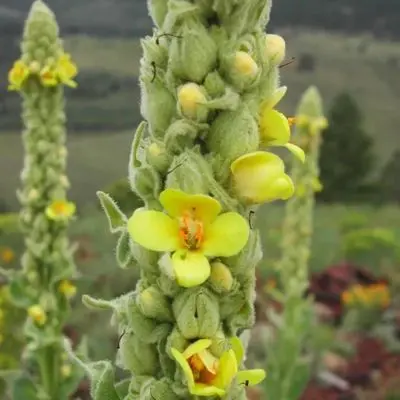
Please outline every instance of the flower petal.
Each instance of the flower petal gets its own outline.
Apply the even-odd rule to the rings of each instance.
[[[225,390],[219,388],[215,386],[205,385],[207,384],[196,383],[193,388],[190,389],[190,393],[195,396],[217,396],[222,397],[226,394]]]
[[[238,337],[231,337],[229,341],[232,349],[235,354],[236,360],[237,360],[237,364],[240,365],[243,359],[244,355],[244,350],[242,342]]]
[[[284,162],[277,156],[271,152],[253,152],[239,158],[232,163],[231,168],[235,182],[236,190],[241,197],[252,203],[258,204],[279,199],[288,199],[294,192],[293,183],[288,175],[284,174]]]
[[[250,230],[247,220],[237,213],[233,212],[228,212],[217,217],[217,218],[212,224],[205,227],[204,238],[202,245],[203,254],[209,257],[220,256],[227,257],[232,256],[240,252],[246,244],[248,240]]]
[[[202,253],[185,250],[178,250],[173,254],[171,259],[173,268],[177,282],[179,285],[187,288],[200,285],[209,278],[211,270],[209,262],[207,258]]]
[[[196,354],[210,347],[212,343],[213,342],[209,339],[200,339],[195,342],[189,345],[182,354],[183,354],[184,358],[187,359]]]
[[[289,123],[285,115],[281,113],[276,110],[271,109],[267,109],[262,112],[260,116],[260,139],[262,144],[268,146],[275,145],[284,145],[289,141],[291,132]]]
[[[266,376],[266,372],[264,370],[260,369],[255,369],[251,370],[247,370],[239,371],[236,376],[236,377],[238,384],[246,383],[249,386],[257,385],[259,383],[263,380],[264,380]]]
[[[182,369],[184,374],[187,381],[187,384],[190,390],[192,388],[195,386],[195,382],[194,378],[193,373],[185,357],[177,349],[173,348],[171,348],[171,353],[175,360],[180,366]]]
[[[271,184],[269,192],[269,196],[264,201],[271,201],[279,199],[282,200],[286,200],[293,196],[295,189],[292,179],[286,174],[281,176],[277,179]]]
[[[287,87],[285,86],[281,86],[275,90],[271,97],[263,102],[261,106],[261,112],[266,109],[271,109],[275,107],[282,99],[285,95],[287,91]]]
[[[179,231],[178,222],[172,219],[164,213],[158,211],[148,210],[142,208],[135,210],[135,211],[128,221],[128,231],[134,241],[146,248],[150,250],[162,252],[167,252],[176,250],[180,245]]]
[[[284,164],[281,158],[275,154],[270,152],[260,151],[255,151],[257,152],[248,153],[236,159],[231,165],[231,170],[233,174],[239,173],[246,168],[247,169],[252,170],[256,167],[263,165],[268,165],[269,171],[275,171],[279,174],[284,172]]]
[[[163,207],[171,217],[176,218],[181,217],[184,213],[188,211],[192,213],[194,218],[206,223],[214,220],[221,211],[221,206],[219,202],[212,197],[202,194],[188,194],[179,190],[173,189],[166,189],[160,194],[159,201]]]
[[[217,376],[215,378],[212,383],[219,388],[224,389],[228,388],[238,371],[238,366],[235,354],[233,350],[229,350],[226,352],[224,352],[220,359]]]
[[[305,158],[306,158],[304,151],[298,146],[294,144],[290,143],[287,143],[283,146],[285,147],[296,157],[303,163],[305,162]]]

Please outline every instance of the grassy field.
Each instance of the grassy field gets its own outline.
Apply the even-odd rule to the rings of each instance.
[[[116,90],[102,92],[101,88],[87,97],[82,96],[85,92],[69,93],[68,108],[70,127],[69,154],[69,172],[72,184],[71,196],[82,206],[95,200],[95,191],[112,181],[126,175],[126,168],[130,144],[135,125],[139,118],[139,92],[136,82],[141,52],[138,39],[101,39],[85,36],[66,37],[65,46],[73,55],[81,69],[81,73],[89,78],[81,83],[82,90],[93,89],[90,78],[94,72],[106,74],[104,79],[116,79],[119,84]],[[355,95],[365,115],[365,126],[375,139],[377,155],[381,164],[389,157],[394,148],[400,147],[398,128],[400,124],[400,114],[397,110],[400,96],[400,82],[397,77],[400,71],[400,47],[398,43],[381,42],[363,37],[349,37],[318,32],[285,30],[280,33],[286,38],[288,46],[288,57],[309,53],[316,59],[315,71],[301,73],[294,64],[282,70],[282,83],[290,88],[281,106],[282,110],[290,115],[294,113],[296,105],[303,91],[311,84],[318,85],[324,97],[325,104],[329,104],[333,96],[346,89]],[[19,134],[13,133],[0,133],[0,195],[9,205],[16,207],[15,196],[22,160],[22,150]],[[83,130],[82,126],[96,126],[96,131]],[[96,80],[94,86],[108,83]],[[20,101],[14,93],[13,102]]]

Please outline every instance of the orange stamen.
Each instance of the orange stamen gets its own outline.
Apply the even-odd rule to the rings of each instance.
[[[204,235],[204,230],[202,222],[194,218],[193,214],[189,212],[185,212],[182,216],[180,222],[179,236],[181,237],[184,245],[188,248],[193,250],[198,248],[203,239]]]

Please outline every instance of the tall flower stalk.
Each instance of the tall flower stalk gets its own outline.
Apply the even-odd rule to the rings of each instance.
[[[304,94],[301,100],[294,120],[296,127],[293,139],[305,152],[306,158],[304,163],[294,162],[291,168],[291,175],[296,186],[296,193],[286,204],[286,211],[283,226],[281,249],[282,253],[281,259],[277,264],[282,292],[275,291],[276,298],[282,303],[283,311],[281,315],[274,318],[271,311],[271,320],[276,322],[276,330],[271,342],[267,344],[268,352],[267,366],[269,373],[269,378],[265,384],[267,397],[279,400],[298,400],[310,377],[311,367],[310,361],[304,351],[309,343],[314,327],[314,316],[311,299],[305,297],[309,279],[309,264],[313,226],[315,192],[321,190],[318,165],[321,131],[326,128],[327,122],[323,115],[322,101],[316,88],[311,87]]]
[[[114,367],[108,360],[85,364],[77,359],[92,379],[91,395],[96,400],[167,400],[209,398],[245,399],[245,386],[259,383],[265,376],[264,370],[246,370],[243,363],[245,349],[239,336],[254,325],[255,269],[262,256],[259,234],[248,220],[259,204],[289,197],[295,192],[292,180],[285,172],[282,160],[266,149],[270,146],[284,146],[303,159],[303,152],[291,142],[289,122],[275,107],[286,92],[286,87],[278,87],[279,67],[285,56],[285,42],[280,36],[264,34],[271,7],[268,0],[248,0],[240,2],[234,0],[158,1],[149,1],[149,10],[155,24],[154,35],[141,40],[143,54],[140,73],[142,122],[136,131],[129,163],[129,180],[133,191],[143,199],[145,206],[134,211],[128,219],[109,195],[98,192],[112,231],[119,236],[116,252],[118,262],[123,267],[139,264],[141,277],[133,291],[113,300],[102,300],[85,296],[84,301],[89,307],[111,309],[120,335],[117,365],[129,372],[129,378],[117,384],[114,380]]]
[[[21,205],[20,220],[25,242],[25,251],[21,260],[22,268],[10,276],[9,290],[13,303],[27,311],[27,318],[24,328],[26,343],[22,361],[23,374],[15,381],[12,393],[12,399],[66,400],[74,390],[81,372],[68,361],[63,346],[63,327],[69,315],[69,302],[77,290],[72,281],[76,275],[73,259],[73,250],[69,243],[67,232],[68,224],[75,211],[75,206],[66,200],[66,191],[69,185],[66,173],[66,147],[64,85],[75,87],[74,78],[78,70],[63,49],[54,15],[42,1],[37,0],[33,4],[25,24],[21,48],[21,58],[15,62],[9,73],[9,89],[20,93],[23,100],[22,106],[24,158],[24,165],[21,175],[22,187],[18,194]]]

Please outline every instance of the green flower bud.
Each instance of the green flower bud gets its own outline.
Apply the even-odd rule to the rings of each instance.
[[[207,100],[205,90],[200,86],[194,83],[186,83],[178,88],[178,108],[181,114],[185,117],[192,120],[200,122],[204,122],[207,118],[208,114],[208,110],[206,106]]]
[[[240,156],[257,150],[259,146],[259,135],[257,122],[252,115],[246,105],[243,105],[235,111],[224,111],[219,114],[212,125],[206,139],[209,149],[213,152],[219,154],[226,163],[230,163]]]
[[[167,152],[163,143],[153,142],[146,147],[146,158],[147,162],[155,168],[159,173],[163,174],[167,171],[171,162],[171,155],[167,153]]]
[[[173,305],[173,310],[177,326],[186,339],[193,339],[201,337],[211,337],[215,335],[219,327],[220,322],[219,311],[219,306],[218,299],[208,290],[204,288],[197,288],[193,289],[187,289],[175,298]]]
[[[148,0],[147,2],[149,10],[150,15],[154,23],[160,28],[161,28],[163,24],[168,11],[168,2],[164,0]]]
[[[141,341],[140,338],[134,335],[130,332],[127,332],[122,335],[119,342],[118,363],[122,368],[127,370],[136,375],[155,375],[159,369],[159,365],[156,346]]]
[[[141,395],[140,399],[147,400],[145,399],[152,400],[177,400],[177,395],[171,387],[171,382],[167,378],[163,378],[163,379],[153,382],[149,388],[148,393],[148,398]]]
[[[141,40],[141,44],[143,51],[143,59],[149,64],[154,63],[159,68],[166,69],[168,62],[168,49],[164,46],[162,40],[157,44],[153,38],[146,38]]]
[[[170,61],[169,66],[174,75],[180,79],[197,83],[201,83],[209,72],[216,67],[217,59],[217,47],[204,25],[195,17],[187,17],[182,23],[181,27],[178,31],[179,38],[173,38],[170,48],[169,59]]]
[[[225,82],[217,71],[213,71],[207,75],[204,82],[204,86],[208,94],[213,98],[222,96],[225,92]]]
[[[242,51],[237,51],[232,54],[228,56],[224,63],[224,68],[226,71],[227,76],[231,83],[240,91],[247,89],[255,80],[259,73],[259,68],[256,62],[248,52]]]
[[[211,263],[211,272],[209,280],[212,287],[217,293],[229,292],[232,288],[234,281],[231,273],[228,267],[224,264],[218,261]]]
[[[161,180],[159,175],[151,166],[147,165],[143,165],[138,168],[133,168],[129,171],[130,173],[129,179],[132,190],[140,196],[146,203],[153,201],[158,198],[160,190],[161,184]]]
[[[170,151],[171,153],[178,154],[182,152],[186,148],[192,147],[198,133],[199,129],[195,124],[187,120],[179,119],[181,120],[174,121],[169,127],[166,132],[164,141],[167,151]]]
[[[134,298],[130,298],[127,305],[127,313],[129,328],[133,331],[134,335],[138,336],[145,342],[151,344],[156,343],[164,337],[168,335],[171,329],[170,325],[166,323],[160,323],[153,319],[148,318],[143,315],[140,310]]]
[[[136,299],[140,310],[147,317],[156,319],[160,321],[173,321],[173,317],[172,313],[171,306],[167,299],[161,292],[158,288],[154,286],[150,286],[139,294]]]
[[[165,187],[170,188],[178,189],[190,194],[207,193],[208,189],[207,181],[205,176],[202,172],[197,163],[184,152],[175,158],[170,167],[170,171],[167,176]]]
[[[167,129],[176,111],[176,102],[172,93],[167,89],[165,85],[157,75],[153,82],[151,82],[153,73],[154,73],[152,66],[149,73],[149,77],[142,78],[141,83],[141,115],[147,120],[151,133],[158,138],[162,138],[166,129]]]

